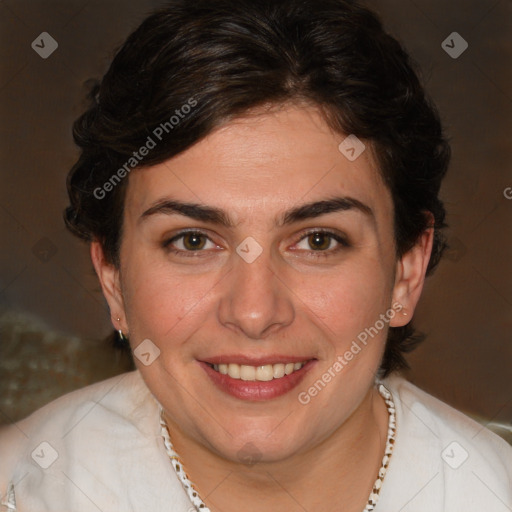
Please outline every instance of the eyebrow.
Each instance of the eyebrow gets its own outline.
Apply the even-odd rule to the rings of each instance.
[[[333,198],[304,204],[289,210],[280,215],[275,224],[280,227],[292,224],[303,220],[312,219],[331,213],[353,210],[358,211],[368,217],[374,222],[375,218],[373,211],[369,206],[355,198],[347,197],[337,197]],[[156,214],[174,215],[176,214],[200,221],[220,225],[231,229],[235,224],[230,218],[228,213],[223,210],[213,207],[192,203],[183,202],[170,199],[164,199],[159,201],[142,213],[139,220],[142,221]]]
[[[234,227],[233,223],[227,214],[223,210],[216,208],[193,203],[189,203],[173,200],[164,199],[159,201],[143,213],[139,220],[144,220],[154,215],[159,214],[173,215],[177,214],[200,221],[221,225],[227,227]]]
[[[281,219],[278,223],[279,226],[287,225],[304,220],[311,219],[327,214],[337,212],[353,210],[358,211],[374,221],[375,217],[372,209],[364,203],[354,198],[348,197],[337,197],[335,198],[309,203],[303,205],[292,209],[284,213]]]

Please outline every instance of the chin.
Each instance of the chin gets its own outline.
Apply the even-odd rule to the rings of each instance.
[[[217,452],[223,457],[235,463],[241,463],[251,465],[264,462],[278,462],[284,460],[300,451],[303,447],[302,439],[304,436],[304,428],[301,436],[288,430],[280,429],[278,423],[276,427],[275,420],[270,428],[255,428],[254,419],[249,419],[245,424],[245,429],[242,423],[235,428],[230,429],[230,433],[233,437],[223,436],[223,440],[219,443],[213,442],[212,444]]]

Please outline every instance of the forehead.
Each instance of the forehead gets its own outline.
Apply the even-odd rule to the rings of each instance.
[[[338,147],[347,136],[332,131],[314,107],[290,105],[272,111],[255,111],[248,115],[227,123],[179,155],[161,164],[134,170],[129,179],[126,207],[139,215],[152,204],[167,196],[190,202],[223,208],[237,215],[275,215],[278,211],[303,203],[324,199],[329,196],[350,196],[372,206],[380,216],[392,208],[390,194],[384,184],[369,145],[356,160],[350,161]]]

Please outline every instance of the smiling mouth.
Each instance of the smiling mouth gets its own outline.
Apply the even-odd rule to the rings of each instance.
[[[248,401],[264,401],[278,398],[287,394],[298,385],[315,366],[316,358],[300,357],[281,355],[255,356],[251,357],[239,354],[213,357],[206,361],[199,361],[210,380],[219,390],[237,399]]]
[[[227,375],[233,379],[237,380],[267,382],[285,377],[301,369],[308,361],[303,362],[270,364],[258,366],[243,365],[235,363],[223,364],[207,364],[217,372],[223,375]]]

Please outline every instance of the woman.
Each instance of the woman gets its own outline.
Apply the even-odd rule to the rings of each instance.
[[[419,341],[410,323],[427,274],[435,268],[443,251],[444,208],[437,195],[450,157],[435,108],[429,103],[402,47],[384,32],[375,15],[353,2],[338,0],[198,0],[172,0],[166,8],[148,18],[127,40],[93,95],[93,106],[75,123],[75,139],[82,151],[68,178],[70,201],[66,214],[67,227],[90,244],[91,256],[116,329],[133,351],[137,370],[64,396],[3,433],[0,490],[6,510],[31,511],[233,511],[280,510],[409,511],[504,511],[512,509],[512,449],[497,436],[403,380],[396,372],[405,366],[403,355]]]

